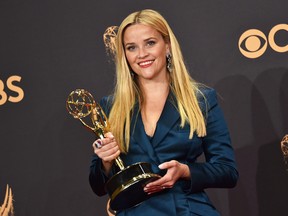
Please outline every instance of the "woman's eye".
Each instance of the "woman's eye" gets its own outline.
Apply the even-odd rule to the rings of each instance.
[[[152,46],[157,42],[153,41],[148,41],[147,44],[148,46]]]
[[[129,51],[131,51],[135,50],[135,46],[128,46],[125,48]]]

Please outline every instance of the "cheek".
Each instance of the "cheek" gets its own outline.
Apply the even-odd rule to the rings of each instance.
[[[126,53],[126,58],[129,65],[132,66],[135,58],[133,55],[129,54],[127,55]]]
[[[166,64],[166,55],[163,55],[163,53],[160,55],[159,56],[158,61],[161,66],[165,66]]]
[[[142,70],[139,68],[139,66],[134,59],[135,58],[130,58],[129,60],[127,57],[128,66],[129,65],[131,70],[137,74],[140,74],[138,73]]]
[[[161,63],[164,62],[166,62],[166,51],[164,48],[160,50],[157,51],[159,52],[155,52],[154,55],[154,56],[158,56],[157,57]]]

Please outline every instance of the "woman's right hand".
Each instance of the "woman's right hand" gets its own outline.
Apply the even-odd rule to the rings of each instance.
[[[110,170],[112,166],[114,161],[120,154],[120,150],[118,145],[112,133],[110,132],[109,132],[104,135],[106,137],[102,139],[97,139],[93,144],[94,153],[100,158],[102,159],[103,166],[105,170],[105,171],[107,174]]]

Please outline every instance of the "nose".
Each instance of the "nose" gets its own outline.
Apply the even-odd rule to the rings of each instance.
[[[141,59],[145,58],[148,54],[146,50],[144,49],[146,48],[139,48],[138,56],[136,56],[140,59]]]

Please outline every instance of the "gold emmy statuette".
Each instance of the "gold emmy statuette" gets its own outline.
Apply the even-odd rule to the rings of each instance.
[[[141,162],[125,167],[120,157],[116,157],[115,161],[117,166],[119,167],[120,171],[110,178],[105,185],[106,190],[110,197],[110,207],[113,211],[117,211],[129,208],[139,204],[150,197],[143,190],[145,185],[150,182],[160,178],[161,176],[152,172],[151,164],[145,162]],[[109,132],[109,123],[105,114],[100,105],[96,103],[92,95],[87,91],[83,89],[76,89],[69,94],[66,103],[66,107],[69,113],[76,119],[80,120],[83,125],[90,130],[95,133],[96,137],[102,139],[105,133]]]

